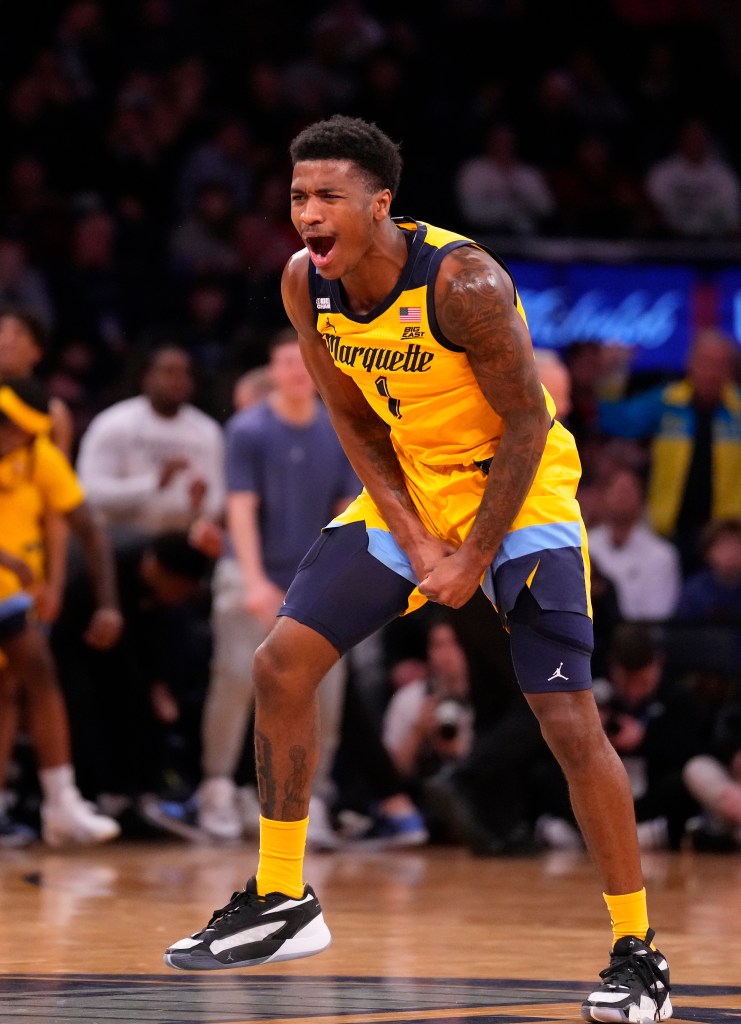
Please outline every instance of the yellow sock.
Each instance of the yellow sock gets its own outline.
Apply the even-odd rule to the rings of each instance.
[[[299,821],[277,821],[260,816],[260,843],[259,860],[256,878],[258,894],[263,895],[273,892],[279,892],[294,898],[300,898],[304,893],[303,870],[303,863],[308,825],[308,817]]]
[[[611,919],[614,941],[625,936],[634,936],[640,939],[644,939],[649,927],[648,921],[646,891],[645,887],[637,892],[627,894],[613,895],[603,894]]]

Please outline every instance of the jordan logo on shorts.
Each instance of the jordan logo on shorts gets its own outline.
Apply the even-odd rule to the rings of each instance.
[[[561,662],[552,675],[548,679],[547,681],[552,681],[558,679],[562,679],[568,681],[569,677],[565,676],[561,671],[563,666],[563,662]]]

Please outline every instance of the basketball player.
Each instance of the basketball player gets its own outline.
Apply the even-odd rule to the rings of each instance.
[[[275,625],[255,656],[257,765],[262,816],[258,873],[200,931],[168,948],[165,962],[183,970],[243,966],[309,955],[327,947],[331,938],[314,891],[302,879],[310,784],[317,756],[316,686],[339,656],[390,619],[413,610],[428,599],[459,608],[482,586],[508,629],[513,663],[522,689],[568,779],[574,811],[601,877],[615,937],[609,965],[581,1009],[585,1020],[642,1022],[671,1016],[668,963],[652,945],[630,788],[624,769],[604,734],[591,689],[592,630],[585,532],[575,494],[581,470],[573,438],[554,417],[554,404],[540,383],[524,312],[513,281],[501,261],[479,243],[421,222],[389,215],[401,172],[399,147],[374,125],[341,115],[305,128],[292,142],[291,216],[305,247],[290,259],[283,276],[283,304],[300,338],[304,356],[364,491],[328,526],[300,565]]]

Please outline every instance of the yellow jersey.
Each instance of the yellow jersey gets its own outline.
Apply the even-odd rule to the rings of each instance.
[[[0,547],[26,562],[30,567],[36,580],[43,580],[45,571],[45,555],[43,515],[47,509],[63,514],[69,513],[83,502],[85,495],[73,469],[64,455],[46,436],[39,436],[30,445],[16,450],[0,458]],[[0,567],[0,601],[19,592],[22,588],[16,575]]]
[[[309,264],[309,291],[316,313],[316,327],[338,369],[352,378],[371,407],[386,424],[418,515],[431,533],[460,546],[471,529],[484,492],[488,464],[502,436],[503,422],[480,389],[465,351],[444,336],[435,315],[434,286],[442,259],[457,247],[473,245],[491,255],[509,275],[507,267],[491,250],[467,237],[410,218],[394,218],[407,240],[408,258],[394,290],[367,315],[356,314],[345,305],[339,281],[326,280]],[[578,611],[588,611],[586,535],[575,495],[581,468],[573,436],[554,420],[535,480],[498,553],[492,569],[501,585],[505,612],[525,580],[545,607],[568,607]],[[403,568],[380,511],[365,490],[330,526],[364,520],[375,556],[413,579],[410,567]],[[570,597],[565,596],[561,569],[566,552],[572,553],[580,568]],[[527,324],[525,312],[513,280],[515,307]],[[552,417],[556,415],[554,402],[544,387],[545,401]],[[410,610],[423,600],[417,590],[410,600]],[[559,552],[557,558],[541,556],[543,551]]]
[[[412,459],[419,459],[430,465],[462,465],[491,458],[502,430],[502,421],[481,393],[464,350],[446,340],[439,327],[434,311],[433,288],[440,262],[452,249],[477,242],[421,222],[396,219],[397,226],[405,233],[410,255],[395,290],[370,315],[357,315],[345,308],[338,282],[324,280],[311,267],[310,286],[317,313],[317,327],[337,367],[352,377],[373,409],[389,425],[394,446]],[[515,289],[517,309],[525,320],[523,307]]]

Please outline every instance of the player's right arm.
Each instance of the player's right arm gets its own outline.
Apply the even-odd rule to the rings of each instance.
[[[338,437],[353,468],[377,506],[396,541],[408,556],[418,578],[423,579],[444,555],[451,552],[451,547],[428,532],[419,517],[409,494],[401,467],[391,442],[388,427],[372,409],[355,383],[338,369],[317,330],[308,287],[308,254],[304,250],[294,255],[286,266],[282,281],[282,295],[286,312],[298,334],[304,361],[324,402]]]

